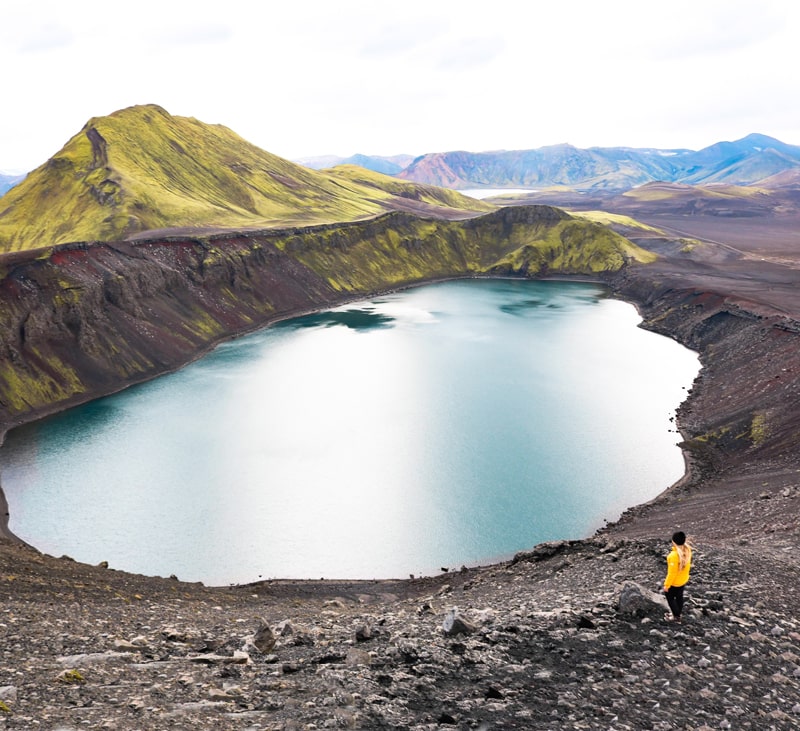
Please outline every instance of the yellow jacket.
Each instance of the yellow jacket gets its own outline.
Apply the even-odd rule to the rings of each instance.
[[[664,591],[673,586],[678,587],[683,586],[689,579],[689,575],[691,566],[692,552],[690,547],[686,546],[689,557],[683,569],[680,569],[680,558],[676,548],[674,546],[667,557],[667,575],[664,581]]]

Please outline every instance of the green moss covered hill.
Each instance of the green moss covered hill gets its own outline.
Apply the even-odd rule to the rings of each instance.
[[[181,228],[258,228],[358,220],[392,210],[408,210],[451,218],[489,210],[491,206],[458,194],[415,183],[407,183],[356,168],[319,172],[304,168],[254,146],[224,126],[206,124],[195,119],[173,116],[155,105],[129,107],[105,117],[93,118],[55,155],[0,199],[0,252],[37,248],[66,242],[122,239],[144,231]]]

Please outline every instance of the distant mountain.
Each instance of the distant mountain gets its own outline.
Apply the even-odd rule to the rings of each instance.
[[[390,157],[371,156],[360,154],[356,154],[342,161],[338,164],[356,165],[373,171],[389,175],[394,175],[402,171],[413,160],[413,156],[401,155]]]
[[[578,148],[565,144],[529,150],[473,153],[460,151],[428,154],[417,158],[397,176],[403,179],[460,189],[487,187],[510,187],[539,188],[561,186],[583,189],[625,190],[653,181],[679,182],[692,184],[717,183],[748,185],[789,170],[800,169],[800,147],[786,144],[766,135],[752,134],[734,142],[721,142],[697,151],[682,149],[663,150],[646,148]]]
[[[323,156],[306,158],[295,161],[300,164],[313,169],[319,170],[333,167],[339,165],[357,165],[366,169],[389,175],[395,175],[407,167],[415,158],[411,155],[375,156],[356,154],[346,158],[334,156]]]
[[[318,156],[306,157],[292,160],[295,163],[314,170],[319,170],[331,167],[341,163],[345,158],[333,155],[322,155]]]
[[[0,172],[0,196],[1,196],[25,178],[25,174],[12,174]]]
[[[94,118],[55,155],[0,199],[0,251],[26,249],[73,241],[117,240],[154,230],[193,230],[258,228],[349,221],[370,217],[390,210],[408,210],[448,218],[467,215],[465,211],[489,211],[492,207],[462,195],[373,173],[357,181],[314,171],[261,150],[222,125],[209,125],[192,118],[174,117],[156,105],[129,107],[106,117]]]

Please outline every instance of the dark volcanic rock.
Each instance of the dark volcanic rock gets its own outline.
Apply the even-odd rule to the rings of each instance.
[[[667,541],[626,541],[609,554],[605,538],[572,543],[565,552],[570,564],[554,572],[551,564],[563,556],[504,564],[439,577],[403,582],[272,582],[216,589],[106,570],[42,556],[21,546],[0,545],[0,632],[0,717],[0,728],[239,729],[353,728],[360,729],[434,729],[443,725],[478,729],[611,729],[691,728],[794,729],[800,719],[800,624],[795,564],[789,556],[699,543],[682,626],[621,612],[616,606],[626,581],[650,586],[663,579]],[[473,633],[451,637],[442,631],[441,620],[454,596],[477,621]],[[294,628],[291,633],[276,632],[272,654],[242,650],[264,624]],[[354,628],[380,625],[382,632],[355,647]]]

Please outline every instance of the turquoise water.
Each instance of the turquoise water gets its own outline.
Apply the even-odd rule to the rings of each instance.
[[[45,552],[93,563],[107,560],[113,568],[215,584],[238,583],[265,578],[371,578],[402,577],[503,558],[544,540],[584,537],[631,505],[650,499],[681,476],[684,465],[670,419],[699,369],[696,355],[668,339],[635,327],[640,320],[633,306],[606,297],[601,287],[582,283],[484,280],[449,282],[421,287],[282,323],[226,344],[184,370],[10,433],[0,452],[3,485],[10,505],[10,529]]]

